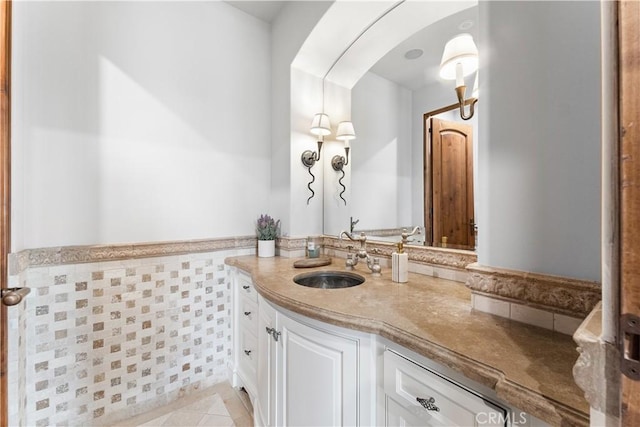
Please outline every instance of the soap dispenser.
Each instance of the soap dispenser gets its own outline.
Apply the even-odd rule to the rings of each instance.
[[[408,254],[404,252],[403,247],[403,243],[397,243],[397,252],[392,252],[392,280],[395,282],[403,283],[407,282],[408,278]]]

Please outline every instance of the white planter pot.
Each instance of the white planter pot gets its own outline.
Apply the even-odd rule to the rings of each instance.
[[[275,255],[275,240],[258,240],[258,257],[274,257]]]

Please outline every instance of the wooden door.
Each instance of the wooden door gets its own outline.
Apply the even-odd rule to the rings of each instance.
[[[640,117],[640,33],[640,3],[636,1],[621,1],[619,5],[619,20],[620,118],[621,122],[620,143],[620,181],[621,210],[620,214],[621,258],[621,315],[640,316],[640,129],[637,124]],[[640,380],[630,378],[622,373],[621,378],[622,408],[621,412],[622,426],[640,426]],[[625,358],[637,361],[640,357],[640,325],[636,324],[634,328],[636,333],[622,334],[623,346],[622,351],[627,353]],[[621,322],[623,330],[628,326]]]
[[[6,288],[8,284],[8,274],[7,257],[10,251],[10,163],[10,90],[11,84],[10,73],[11,67],[10,63],[11,57],[11,1],[1,0],[0,5],[0,198],[1,202],[0,217],[0,288]],[[0,303],[0,426],[8,425],[7,412],[7,322],[6,306]]]
[[[474,217],[473,162],[473,129],[471,125],[431,118],[431,158],[432,224],[433,246],[441,246],[444,242],[449,247],[471,249],[475,247]]]

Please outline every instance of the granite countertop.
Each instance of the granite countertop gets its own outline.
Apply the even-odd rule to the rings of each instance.
[[[383,269],[382,277],[373,278],[364,265],[357,265],[356,272],[367,278],[364,284],[350,288],[329,290],[309,288],[297,285],[291,280],[295,275],[315,270],[344,270],[344,260],[335,258],[330,266],[311,269],[295,269],[293,265],[295,258],[230,257],[225,262],[251,274],[257,291],[266,299],[282,307],[306,316],[335,325],[379,335],[459,372],[471,379],[495,390],[500,399],[553,425],[572,426],[589,426],[589,405],[573,379],[572,370],[578,356],[575,345],[570,336],[475,311],[471,307],[470,291],[461,283],[410,273],[408,283],[400,284],[392,282],[390,268]]]

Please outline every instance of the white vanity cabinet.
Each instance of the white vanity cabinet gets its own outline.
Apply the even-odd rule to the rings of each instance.
[[[545,423],[502,403],[492,390],[473,382],[458,373],[377,335],[346,329],[312,319],[274,305],[258,295],[249,275],[234,268],[234,352],[232,382],[234,386],[244,386],[250,396],[254,409],[254,425],[259,426],[365,426],[374,425],[397,426],[455,426],[548,427]]]
[[[259,297],[258,338],[257,395],[253,403],[254,409],[254,424],[258,426],[272,426],[276,425],[276,383],[279,372],[277,362],[277,352],[276,347],[278,335],[275,334],[276,328],[276,310],[263,299]]]
[[[368,361],[360,362],[362,338],[347,336],[327,325],[323,328],[315,322],[275,309],[259,296],[258,377],[258,393],[254,411],[256,425],[298,426],[303,425],[334,426],[347,425],[368,425],[370,418],[367,409],[373,407],[373,402],[361,400],[371,396],[370,392],[361,393],[360,387],[371,387],[372,383],[366,380],[360,381],[360,368],[367,369]]]
[[[258,316],[257,293],[249,275],[241,271],[235,271],[234,291],[234,311],[233,315],[234,331],[234,358],[235,364],[234,371],[237,378],[233,381],[235,385],[242,385],[253,398],[257,392],[257,383],[256,379],[258,362],[258,341],[257,337],[258,325]]]

